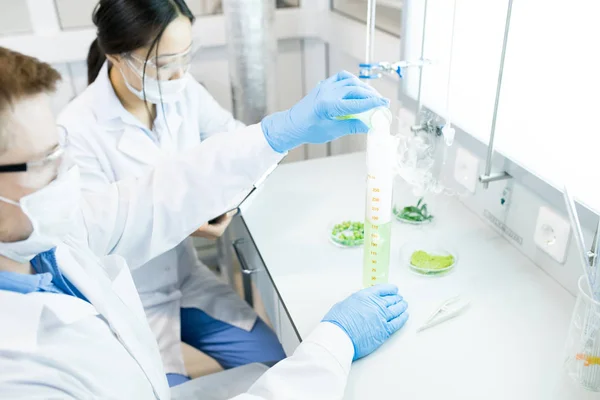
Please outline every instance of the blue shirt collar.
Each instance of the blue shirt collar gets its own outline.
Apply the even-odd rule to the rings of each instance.
[[[27,294],[33,292],[42,292],[61,293],[77,297],[87,301],[84,295],[64,277],[58,267],[55,254],[55,249],[50,250],[39,254],[31,260],[31,265],[36,274],[34,275],[9,272],[0,272],[0,290],[5,290]]]
[[[52,275],[49,273],[31,275],[13,272],[0,271],[0,290],[11,291],[26,294],[38,291],[44,291],[59,292],[52,283]]]

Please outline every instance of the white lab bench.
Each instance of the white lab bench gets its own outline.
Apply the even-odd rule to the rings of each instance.
[[[575,298],[454,198],[448,200],[447,206],[436,211],[436,222],[419,233],[440,237],[459,253],[459,262],[452,273],[443,277],[424,277],[413,274],[403,265],[399,254],[401,245],[419,232],[419,228],[394,221],[390,274],[390,281],[398,285],[409,306],[410,318],[406,326],[373,354],[353,364],[344,399],[399,399],[422,400],[452,399],[521,400],[561,400],[598,399],[600,395],[588,392],[575,386],[562,371],[563,350]],[[366,171],[363,153],[358,153],[289,164],[280,166],[271,176],[241,207],[244,229],[235,229],[243,240],[237,244],[246,269],[259,271],[252,274],[276,330],[288,354],[314,328],[332,305],[360,288],[362,283],[362,249],[341,249],[328,242],[329,225],[337,219],[363,217]],[[421,333],[415,331],[442,302],[456,294],[471,300],[471,307],[458,317]]]

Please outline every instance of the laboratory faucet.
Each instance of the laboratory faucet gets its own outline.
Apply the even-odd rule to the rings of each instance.
[[[436,136],[443,136],[443,125],[438,122],[438,120],[434,114],[426,110],[422,110],[419,116],[419,123],[410,127],[410,129],[415,135],[422,132]]]
[[[421,69],[426,66],[432,64],[432,60],[422,58],[415,60],[406,60],[393,62],[393,63],[384,61],[373,63],[363,63],[359,64],[359,79],[378,79],[382,77],[383,73],[396,74],[401,80],[403,77],[403,71],[407,68],[417,68]],[[442,136],[442,125],[436,123],[435,117],[430,113],[423,113],[419,105],[419,122],[410,128],[412,132],[416,134],[420,132],[424,132],[438,136]]]

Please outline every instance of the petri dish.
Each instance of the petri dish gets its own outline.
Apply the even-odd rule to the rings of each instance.
[[[432,223],[435,219],[434,215],[431,213],[432,203],[436,203],[434,197],[430,195],[421,194],[419,195],[415,194],[415,189],[402,179],[397,177],[394,181],[394,202],[392,210],[395,218],[400,222],[412,225],[427,225]]]
[[[330,223],[328,230],[329,241],[338,247],[347,248],[353,248],[362,247],[364,244],[364,222],[354,219],[341,219]],[[360,232],[360,235],[355,235],[355,232]]]
[[[426,276],[443,276],[453,271],[459,260],[458,254],[451,246],[447,245],[440,241],[423,239],[409,242],[401,247],[401,258],[403,263],[413,272],[419,275]]]
[[[411,219],[404,216],[408,215],[404,212],[404,210],[394,205],[393,209],[393,213],[396,220],[406,224],[415,225],[427,225],[432,223],[434,219],[432,215],[431,218],[427,219]]]

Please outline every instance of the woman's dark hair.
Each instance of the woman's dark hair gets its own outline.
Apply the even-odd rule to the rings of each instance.
[[[194,17],[184,0],[100,0],[93,12],[92,19],[97,29],[97,37],[91,44],[87,58],[88,76],[88,84],[92,83],[97,77],[103,64],[106,60],[106,54],[122,54],[147,46],[151,49],[157,44],[167,26],[180,15],[187,17],[193,23]],[[151,54],[149,50],[146,59]]]

